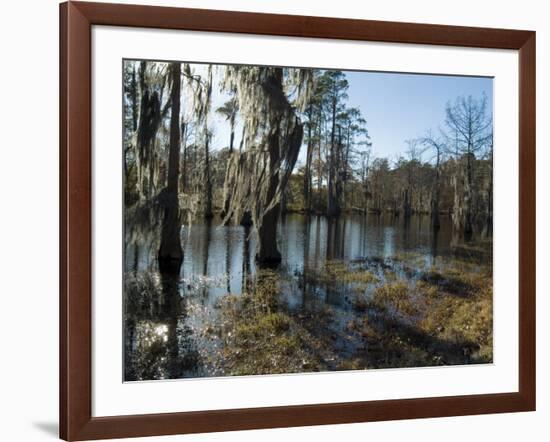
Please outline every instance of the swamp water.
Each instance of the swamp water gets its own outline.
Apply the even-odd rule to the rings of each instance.
[[[124,348],[126,381],[338,370],[485,363],[492,362],[492,242],[479,239],[466,243],[453,239],[450,219],[443,216],[438,234],[432,234],[429,216],[413,216],[409,222],[389,216],[350,214],[331,220],[325,217],[288,214],[279,221],[278,242],[283,262],[275,269],[259,269],[254,261],[255,239],[249,229],[239,226],[221,227],[219,218],[182,227],[184,259],[179,276],[159,274],[156,259],[157,243],[144,235],[127,238],[125,254],[125,293]]]

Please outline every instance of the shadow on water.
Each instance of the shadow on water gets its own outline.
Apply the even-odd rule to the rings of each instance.
[[[350,214],[331,219],[316,215],[288,214],[280,217],[278,243],[283,259],[279,267],[267,273],[268,286],[258,278],[266,272],[258,270],[254,259],[256,239],[248,226],[222,226],[219,219],[203,220],[182,228],[183,261],[179,275],[160,275],[155,258],[157,243],[154,235],[134,234],[127,242],[125,254],[125,380],[164,379],[204,376],[326,370],[388,366],[409,366],[410,362],[391,356],[406,351],[411,345],[420,348],[427,358],[414,362],[420,365],[473,362],[468,356],[480,346],[466,337],[449,341],[448,336],[418,328],[430,318],[426,311],[439,309],[439,304],[446,302],[448,293],[469,302],[479,288],[458,271],[449,273],[449,266],[468,266],[467,270],[477,272],[471,263],[484,268],[490,265],[492,257],[487,254],[488,243],[474,247],[453,238],[450,219],[442,216],[440,229],[436,233],[430,228],[430,216],[412,216],[409,220],[383,215]],[[433,298],[415,298],[415,304],[426,309],[423,314],[386,314],[371,302],[377,291],[397,281],[408,286],[407,296],[416,296],[415,288],[418,284]],[[378,338],[389,337],[377,341],[364,330],[369,319]],[[256,355],[254,364],[248,359],[240,365],[246,352]],[[263,359],[262,346],[270,353],[270,362]],[[404,346],[399,343],[401,338],[410,343]]]
[[[376,313],[378,333],[375,339],[366,338],[371,364],[381,367],[393,367],[398,360],[400,367],[412,367],[425,365],[426,355],[442,355],[435,365],[466,364],[474,362],[471,357],[472,353],[479,348],[478,344],[467,339],[455,341],[434,336],[427,333],[419,328],[391,316],[385,315],[383,311],[378,310]],[[415,353],[419,350],[423,351],[419,358]],[[401,345],[404,340],[407,345]]]

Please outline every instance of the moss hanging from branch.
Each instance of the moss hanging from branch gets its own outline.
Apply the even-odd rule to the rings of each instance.
[[[311,81],[311,70],[290,69],[285,76],[282,68],[258,67],[228,66],[225,73],[224,86],[227,90],[235,91],[244,122],[244,140],[245,148],[241,151],[232,153],[229,162],[224,192],[230,196],[228,210],[223,221],[239,222],[249,211],[258,237],[256,258],[261,263],[272,263],[280,261],[281,257],[276,245],[276,228],[278,217],[278,206],[298,157],[304,128],[289,100],[289,95],[295,95],[295,104],[304,105],[312,88]]]
[[[156,192],[159,178],[160,160],[158,133],[162,125],[162,121],[170,107],[170,99],[162,106],[164,89],[166,82],[166,64],[161,64],[141,61],[138,74],[139,78],[140,101],[139,112],[139,122],[133,143],[136,150],[137,178],[137,188],[141,202],[154,196]]]

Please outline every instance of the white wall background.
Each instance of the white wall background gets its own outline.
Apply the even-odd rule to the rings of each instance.
[[[58,9],[56,0],[27,0],[4,3],[0,43],[0,246],[0,400],[1,410],[0,439],[7,441],[43,441],[57,439],[58,317]],[[550,132],[550,15],[542,1],[464,0],[458,2],[391,0],[373,2],[313,0],[169,0],[159,1],[149,0],[150,4],[236,10],[479,26],[537,30],[537,62],[538,226],[550,224],[550,176],[548,172]],[[544,271],[550,262],[549,233],[539,227],[537,257],[539,262],[537,279],[538,303],[538,412],[530,413],[345,425],[152,438],[147,440],[213,441],[346,440],[377,440],[439,441],[489,440],[508,441],[525,440],[546,441],[550,432],[550,383],[548,375],[550,363],[550,322],[546,320],[546,312],[550,311],[550,280]]]

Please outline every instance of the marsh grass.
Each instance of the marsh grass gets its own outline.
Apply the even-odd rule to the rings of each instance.
[[[490,265],[480,264],[459,260],[443,259],[439,265],[421,273],[417,281],[404,278],[392,277],[375,288],[370,299],[365,301],[365,310],[372,313],[364,317],[361,332],[367,343],[370,356],[366,357],[369,367],[396,367],[480,363],[492,363],[492,327],[493,323],[492,302],[492,273]]]
[[[348,263],[336,260],[328,260],[320,269],[309,269],[305,276],[308,282],[333,286],[349,283],[357,285],[355,287],[363,288],[371,284],[376,283],[380,280],[375,273],[368,269],[361,267],[355,263]]]
[[[492,278],[489,272],[466,273],[462,271],[453,271],[450,277],[451,281],[461,287],[468,286],[468,291],[457,296],[455,288],[449,291],[445,291],[448,286],[444,286],[443,292],[439,291],[440,296],[431,296],[427,308],[428,312],[418,324],[420,330],[431,336],[435,336],[449,343],[462,347],[463,354],[469,357],[469,362],[477,363],[492,362],[492,353],[493,341],[492,337],[493,321],[493,303]],[[434,288],[421,286],[425,290],[430,291]]]
[[[286,313],[278,301],[279,286],[278,273],[268,270],[262,270],[257,276],[249,291],[238,297],[229,295],[222,305],[223,312],[229,319],[224,334],[224,363],[227,373],[233,375],[243,375],[289,373],[315,370],[320,365],[311,349],[317,340],[290,315]]]
[[[288,311],[280,300],[280,275],[274,271],[261,271],[249,285],[249,290],[241,296],[228,295],[224,300],[223,313],[229,318],[226,322],[231,325],[224,332],[224,354],[226,371],[231,374],[293,373],[326,369],[341,370],[396,367],[409,367],[492,362],[492,273],[490,265],[455,257],[441,257],[430,267],[413,252],[388,259],[367,259],[354,262],[328,261],[319,270],[306,272],[307,283],[337,290],[347,287],[351,317],[339,332],[330,327],[332,318],[330,307],[309,316]],[[353,342],[352,351],[342,352],[337,343],[342,341]]]

